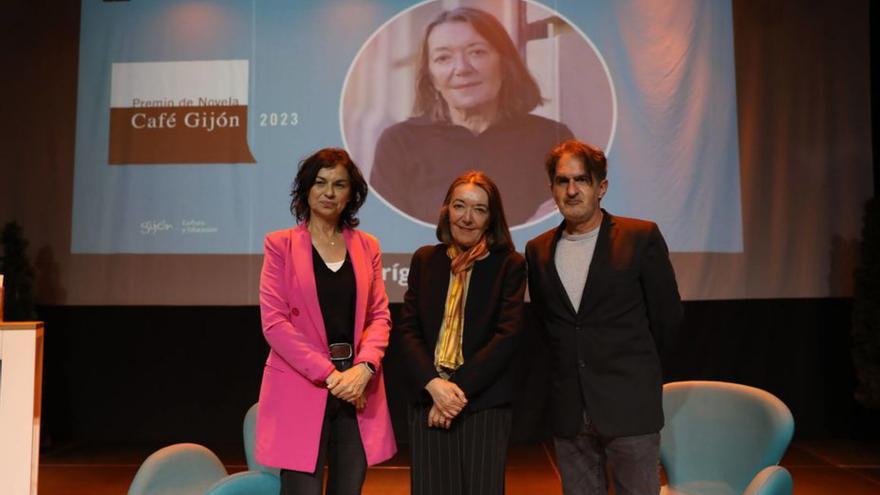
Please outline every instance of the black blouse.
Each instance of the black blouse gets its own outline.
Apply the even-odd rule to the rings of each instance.
[[[354,344],[354,318],[356,299],[356,283],[352,264],[347,252],[342,268],[335,272],[328,267],[313,245],[313,265],[319,302],[329,344],[340,343]]]

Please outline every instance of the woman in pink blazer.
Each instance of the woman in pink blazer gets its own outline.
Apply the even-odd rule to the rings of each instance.
[[[397,451],[386,400],[381,363],[389,338],[390,318],[382,273],[381,254],[377,239],[353,228],[359,224],[356,215],[367,194],[366,180],[343,149],[324,149],[301,161],[291,194],[291,211],[297,219],[298,227],[269,233],[265,240],[265,254],[260,283],[260,302],[263,332],[271,348],[264,370],[256,426],[256,458],[262,464],[281,468],[281,494],[322,494],[324,462],[329,465],[327,494],[360,494],[368,465],[381,463]]]

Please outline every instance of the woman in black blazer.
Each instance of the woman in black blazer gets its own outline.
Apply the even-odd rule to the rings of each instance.
[[[415,391],[409,412],[410,442],[412,457],[412,493],[416,495],[503,494],[505,461],[511,422],[510,406],[515,388],[510,363],[523,323],[523,300],[526,283],[525,258],[515,252],[496,185],[482,172],[469,172],[453,180],[445,197],[437,228],[437,236],[441,244],[422,247],[413,255],[401,317],[392,331],[397,351],[405,362]]]

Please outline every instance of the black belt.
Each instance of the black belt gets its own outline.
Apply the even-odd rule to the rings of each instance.
[[[329,346],[330,353],[330,357],[332,361],[340,361],[350,359],[353,357],[353,348],[351,344],[345,343],[334,343]]]

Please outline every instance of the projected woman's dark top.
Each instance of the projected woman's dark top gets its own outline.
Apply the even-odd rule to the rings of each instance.
[[[395,207],[408,215],[429,223],[436,223],[438,216],[438,205],[442,202],[449,183],[456,177],[469,170],[480,170],[495,179],[505,201],[504,205],[510,225],[523,224],[536,215],[540,206],[548,199],[548,181],[543,164],[547,152],[558,143],[573,137],[572,132],[563,124],[536,115],[523,115],[510,119],[497,122],[480,134],[474,135],[465,127],[443,122],[432,122],[428,116],[415,117],[394,125],[384,131],[377,145],[374,165],[370,177],[370,182],[374,190]]]

